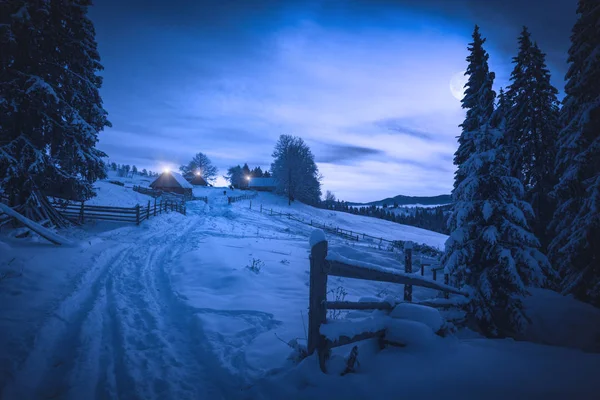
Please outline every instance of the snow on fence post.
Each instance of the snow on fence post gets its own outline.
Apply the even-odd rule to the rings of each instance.
[[[316,349],[319,357],[319,362],[321,370],[325,371],[325,363],[328,355],[328,351],[325,338],[321,335],[320,330],[321,325],[326,322],[327,318],[326,299],[327,293],[327,285],[326,260],[328,244],[325,238],[325,234],[322,230],[318,229],[313,231],[310,238],[311,251],[310,260],[309,316],[308,343],[307,349],[310,356]]]
[[[138,203],[136,206],[136,225],[139,225],[140,223],[140,206]]]
[[[406,241],[404,244],[405,266],[405,273],[409,274],[412,273],[412,242]],[[404,301],[412,302],[412,285],[406,284],[404,286]]]
[[[84,201],[82,201],[81,204],[80,214],[80,218],[79,218],[81,223],[85,222],[84,221]]]

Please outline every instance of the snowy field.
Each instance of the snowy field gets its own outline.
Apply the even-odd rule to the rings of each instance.
[[[536,290],[526,302],[534,323],[527,336],[544,345],[520,341],[483,339],[466,330],[444,339],[434,334],[428,319],[376,315],[374,319],[393,327],[407,347],[379,350],[373,341],[360,342],[358,372],[340,377],[339,372],[351,348],[336,348],[327,375],[321,373],[314,355],[297,364],[287,359],[293,351],[285,342],[295,340],[304,345],[307,323],[310,226],[282,217],[269,216],[266,209],[292,213],[296,218],[315,221],[391,240],[409,240],[441,248],[447,236],[378,219],[313,208],[297,203],[288,208],[286,200],[264,192],[255,199],[228,205],[222,188],[196,188],[196,196],[209,196],[209,202],[188,202],[187,216],[169,212],[146,221],[139,225],[103,222],[59,232],[76,243],[71,247],[56,247],[37,237],[18,240],[0,232],[0,274],[8,274],[0,283],[0,399],[9,399],[340,399],[457,398],[565,398],[592,399],[600,390],[600,310],[546,290]],[[396,269],[403,268],[401,254],[389,252],[370,242],[350,242],[328,235],[330,250],[343,256]],[[403,286],[330,277],[331,300],[344,294],[344,300],[401,298]],[[99,181],[95,204],[121,205],[147,202],[148,197],[123,187]],[[434,290],[414,288],[414,301],[430,299],[438,295]],[[366,314],[355,312],[345,316],[359,322]],[[247,192],[227,190],[230,196]]]

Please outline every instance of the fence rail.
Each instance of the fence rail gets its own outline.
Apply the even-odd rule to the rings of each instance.
[[[395,249],[402,250],[404,247],[405,241],[399,240],[389,240],[382,237],[378,237],[330,225],[326,225],[313,220],[306,220],[293,216],[295,214],[279,212],[272,209],[264,208],[261,203],[259,210],[260,214],[264,212],[268,215],[275,216],[283,216],[295,221],[311,226],[350,240],[358,241],[367,239],[379,245],[387,244],[389,250],[393,251]],[[430,245],[413,243],[414,249],[426,257],[437,257],[440,251]],[[252,204],[250,202],[250,208],[252,208]],[[432,265],[430,261],[428,265]]]
[[[157,190],[140,186],[134,185],[133,190],[137,192],[142,194],[149,195],[155,198],[161,196],[163,192],[161,190]]]
[[[196,200],[203,201],[207,204],[208,204],[208,198],[207,196],[203,196],[197,197],[199,196],[194,196],[193,195],[192,200]]]
[[[185,203],[170,201],[163,201],[157,202],[155,197],[153,205],[150,200],[144,207],[138,204],[133,207],[120,207],[89,205],[84,202],[79,203],[75,203],[59,199],[52,200],[50,204],[61,214],[69,220],[79,223],[83,223],[87,220],[102,220],[118,222],[129,222],[139,224],[152,216],[156,216],[164,212],[178,212],[186,216],[186,210]]]
[[[257,193],[252,193],[254,194],[249,194],[237,196],[234,197],[228,196],[228,204],[230,204],[243,200],[249,200],[254,199],[257,195]]]
[[[440,283],[412,274],[412,242],[407,242],[404,248],[405,260],[405,273],[399,273],[383,269],[373,269],[349,264],[328,256],[328,242],[324,240],[313,245],[311,249],[310,262],[309,309],[308,354],[312,354],[317,351],[321,370],[326,373],[326,362],[329,357],[332,348],[371,338],[379,338],[381,343],[385,343],[385,330],[361,333],[351,336],[340,335],[337,339],[329,339],[320,333],[321,325],[327,324],[327,310],[350,310],[354,309],[361,310],[375,309],[391,311],[395,306],[387,302],[371,302],[367,303],[355,302],[327,302],[327,276],[334,276],[391,283],[404,284],[404,301],[412,302],[412,285],[439,290],[445,293],[452,293],[467,296],[464,292],[445,284]]]

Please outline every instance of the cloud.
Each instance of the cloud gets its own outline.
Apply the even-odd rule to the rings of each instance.
[[[354,164],[360,159],[371,156],[384,156],[385,152],[381,150],[365,147],[349,145],[325,143],[320,143],[318,152],[315,158],[317,163],[325,163],[351,165]]]
[[[397,133],[410,136],[428,141],[435,140],[435,135],[416,129],[407,126],[403,126],[403,119],[397,119],[391,118],[375,122],[375,125],[383,128],[393,132],[397,132]]]
[[[106,151],[113,161],[157,169],[161,164],[181,164],[200,151],[206,153],[221,170],[244,162],[269,168],[272,150],[280,134],[298,135],[309,143],[324,176],[324,189],[334,189],[339,198],[360,201],[401,194],[420,195],[448,193],[452,186],[454,168],[452,160],[465,111],[449,91],[449,81],[454,74],[465,69],[466,48],[475,22],[481,22],[491,56],[491,64],[504,86],[510,74],[510,59],[516,49],[516,38],[525,14],[500,4],[485,11],[487,2],[471,0],[444,0],[377,2],[359,0],[348,2],[327,1],[283,2],[268,0],[258,5],[237,1],[205,2],[142,0],[123,1],[106,0],[92,8],[105,72],[102,93],[113,127],[100,135],[99,148]],[[532,17],[534,37],[543,43],[558,35],[540,27],[538,22],[555,13],[546,6]],[[550,53],[563,47],[558,44],[542,48]],[[496,21],[509,20],[508,28]]]

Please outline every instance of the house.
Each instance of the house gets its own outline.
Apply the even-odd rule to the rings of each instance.
[[[157,177],[150,185],[151,189],[160,190],[166,192],[170,192],[180,194],[187,196],[192,196],[192,192],[193,186],[180,174],[176,172],[168,171],[169,172],[164,172]]]
[[[185,177],[188,182],[194,186],[208,186],[208,184],[204,178],[199,174],[189,174],[191,175],[186,175]]]
[[[248,189],[252,190],[263,191],[268,191],[273,192],[276,188],[276,183],[273,177],[267,178],[259,178],[251,177],[248,182]]]

